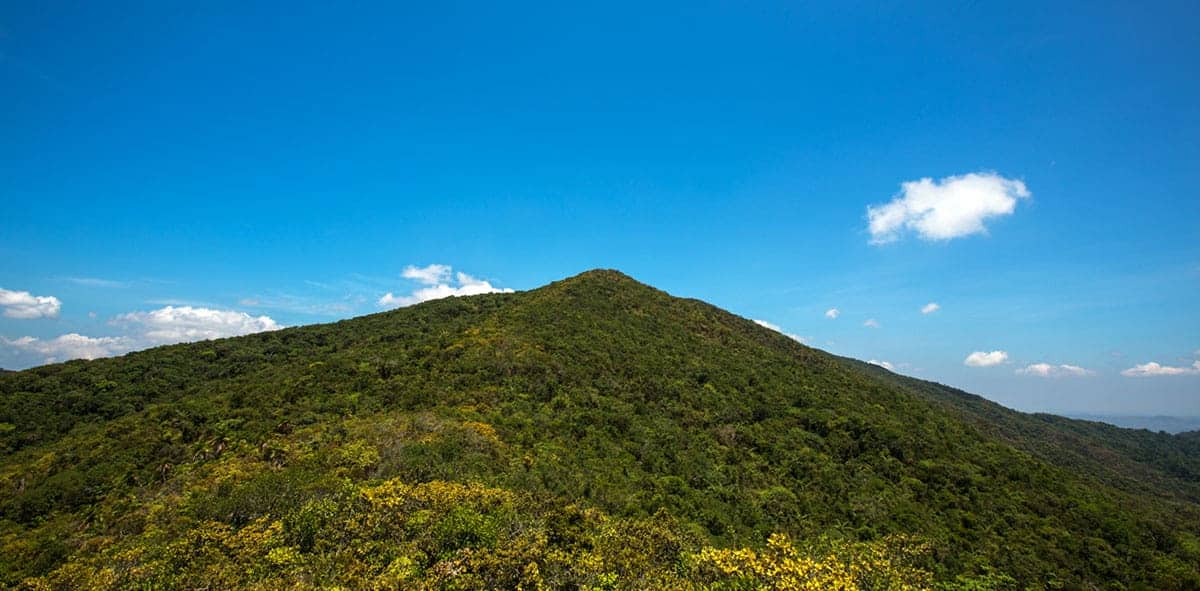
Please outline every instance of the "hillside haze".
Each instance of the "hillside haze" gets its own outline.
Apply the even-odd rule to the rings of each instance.
[[[0,374],[0,585],[32,588],[193,588],[328,586],[396,588],[548,587],[553,588],[754,588],[713,555],[726,548],[768,549],[768,537],[780,533],[808,554],[885,552],[895,572],[853,571],[863,587],[883,588],[888,577],[951,589],[1065,588],[1200,589],[1200,438],[1196,432],[1171,435],[1009,410],[974,395],[817,350],[698,300],[677,298],[611,270],[596,270],[525,292],[450,298],[339,322],[146,350],[117,358],[65,363]]]

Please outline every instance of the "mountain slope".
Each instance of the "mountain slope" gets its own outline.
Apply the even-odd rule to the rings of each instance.
[[[358,506],[344,498],[371,498],[380,483],[469,483],[522,498],[511,511],[534,516],[503,531],[543,530],[546,548],[603,548],[610,538],[578,540],[563,507],[597,510],[671,548],[657,563],[675,576],[699,577],[685,550],[705,545],[761,547],[774,531],[813,545],[892,540],[903,534],[930,546],[915,563],[946,583],[959,576],[1048,587],[1200,588],[1200,521],[1196,438],[1100,427],[1086,422],[1017,413],[970,395],[818,351],[699,301],[675,298],[613,271],[593,271],[528,292],[447,299],[331,324],[149,350],[114,359],[58,364],[0,376],[0,530],[2,583],[53,573],[46,581],[70,588],[72,572],[141,573],[117,557],[158,539],[190,539],[207,526],[233,536],[278,524],[281,547],[313,565],[345,548],[300,534],[313,508]],[[470,549],[496,548],[501,535],[480,536],[491,514],[484,510],[467,535],[381,563],[380,570],[403,558],[427,582]],[[614,585],[637,589],[648,567],[614,569]],[[450,488],[473,504],[487,496]],[[553,559],[530,562],[549,573]],[[567,576],[560,586],[584,586]],[[310,585],[324,576],[306,572]]]
[[[1011,410],[982,398],[951,387],[890,373],[875,366],[852,360],[846,361],[860,366],[863,371],[877,373],[881,379],[924,398],[940,403],[982,431],[1050,463],[1070,468],[1115,487],[1134,493],[1168,497],[1191,502],[1200,502],[1200,432],[1187,432],[1174,435],[1140,429],[1127,429],[1100,422],[1072,419],[1050,414],[1029,414]]]

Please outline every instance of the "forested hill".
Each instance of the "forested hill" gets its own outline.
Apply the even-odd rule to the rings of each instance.
[[[614,271],[591,271],[532,291],[445,299],[349,320],[0,374],[0,586],[36,589],[553,588],[576,589],[934,588],[953,589],[1199,589],[1200,581],[1200,439],[1194,433],[1175,436],[1013,411],[956,390],[827,354],[697,300],[675,298]]]

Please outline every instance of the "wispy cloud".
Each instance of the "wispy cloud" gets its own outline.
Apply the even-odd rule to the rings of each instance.
[[[444,283],[450,280],[452,269],[449,265],[437,264],[431,264],[425,267],[418,267],[410,265],[405,268],[402,273],[402,277],[409,279],[428,285],[435,285],[440,283]]]
[[[947,177],[937,181],[927,178],[902,183],[900,193],[889,203],[867,207],[868,228],[872,245],[897,241],[905,231],[915,231],[921,239],[940,241],[986,232],[984,221],[990,218],[1012,214],[1019,199],[1028,198],[1031,194],[1022,181],[1003,177],[991,172],[978,172]]]
[[[938,303],[934,302],[930,302],[924,306],[920,310],[923,315],[931,314],[938,311],[941,307]]]
[[[454,273],[449,265],[435,264],[420,268],[412,266],[406,267],[402,274],[404,278],[426,285],[426,287],[418,288],[408,295],[396,295],[392,292],[388,292],[377,300],[379,307],[391,308],[403,307],[431,300],[449,297],[477,295],[489,293],[510,293],[515,290],[508,288],[501,288],[494,286],[488,281],[477,278],[462,272]]]
[[[884,361],[872,359],[867,362],[869,363],[881,367],[890,371],[895,371],[895,366],[891,363],[887,361]]]
[[[252,316],[243,312],[204,308],[168,306],[157,310],[133,312],[116,316],[109,324],[124,331],[122,335],[94,337],[71,333],[48,339],[26,336],[15,339],[0,338],[4,345],[14,352],[37,355],[45,364],[73,359],[93,359],[121,354],[154,346],[243,335],[283,328],[268,316]]]
[[[988,367],[1002,364],[1008,360],[1008,355],[1006,351],[999,350],[988,352],[977,351],[970,354],[964,359],[964,364],[971,367]]]
[[[195,300],[184,298],[156,298],[145,300],[145,304],[157,306],[174,306],[178,307],[187,306],[201,308],[218,308],[217,304],[201,300]]]
[[[57,318],[61,308],[61,303],[59,299],[53,296],[36,296],[26,291],[12,291],[0,288],[0,306],[5,317],[19,319]]]
[[[278,311],[309,315],[335,317],[343,317],[353,313],[369,300],[362,295],[348,294],[337,300],[282,293],[272,293],[241,298],[238,302],[239,306],[271,311]]]
[[[130,286],[129,282],[91,277],[63,277],[62,280],[79,285],[91,287],[110,288],[124,288]]]
[[[1019,375],[1047,378],[1074,377],[1081,377],[1095,375],[1095,372],[1079,366],[1064,364],[1055,365],[1043,362],[1031,364],[1018,369],[1014,372]]]
[[[869,328],[880,328],[881,324],[877,320],[873,318],[869,318],[863,322],[863,326]]]
[[[1175,367],[1162,365],[1156,362],[1150,362],[1143,364],[1136,365],[1120,372],[1122,376],[1131,377],[1148,377],[1171,376],[1200,375],[1200,360],[1194,362],[1191,366]]]
[[[838,308],[829,308],[824,314],[825,317],[829,319],[835,319],[840,316],[840,312]]]

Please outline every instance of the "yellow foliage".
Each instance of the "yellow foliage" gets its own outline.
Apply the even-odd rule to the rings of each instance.
[[[764,550],[704,548],[693,557],[695,567],[702,573],[706,571],[714,589],[768,589],[778,591],[857,591],[865,589],[895,591],[916,591],[932,588],[930,574],[907,564],[910,558],[924,548],[896,538],[890,543],[856,544],[843,553],[817,558],[802,554],[784,534],[773,534]]]
[[[443,481],[434,481],[412,485],[407,484],[396,478],[375,486],[363,487],[362,496],[376,508],[396,509],[401,508],[414,509],[418,507],[444,511],[456,506],[465,505],[473,506],[490,505],[514,501],[517,495],[505,490],[486,487],[478,483],[462,484]]]
[[[860,590],[913,591],[929,588],[929,574],[909,565],[924,548],[904,538],[869,544],[847,544],[819,553],[804,553],[784,535],[773,535],[763,550],[703,548],[664,511],[645,519],[616,519],[594,509],[567,505],[547,510],[525,495],[480,484],[435,481],[413,484],[394,479],[364,485],[342,480],[344,487],[285,510],[283,515],[264,515],[242,525],[183,516],[174,500],[148,512],[146,526],[134,535],[111,539],[105,547],[78,554],[45,577],[26,580],[20,588],[38,591],[118,589],[249,589],[260,591],[315,588],[444,590],[457,589],[576,589],[598,591],[625,589],[675,591],[818,590],[843,591]],[[234,479],[253,463],[249,459],[240,470],[208,472],[208,487]],[[342,459],[371,457],[374,447],[350,446],[339,451]],[[20,540],[5,538],[2,548],[20,551]],[[484,435],[486,425],[469,427]]]
[[[475,421],[465,421],[462,426],[473,431],[497,447],[503,446],[503,443],[492,425],[487,423]]]
[[[380,457],[379,450],[363,441],[355,441],[340,448],[338,452],[338,463],[342,466],[354,470],[366,470],[374,466],[379,462]]]

